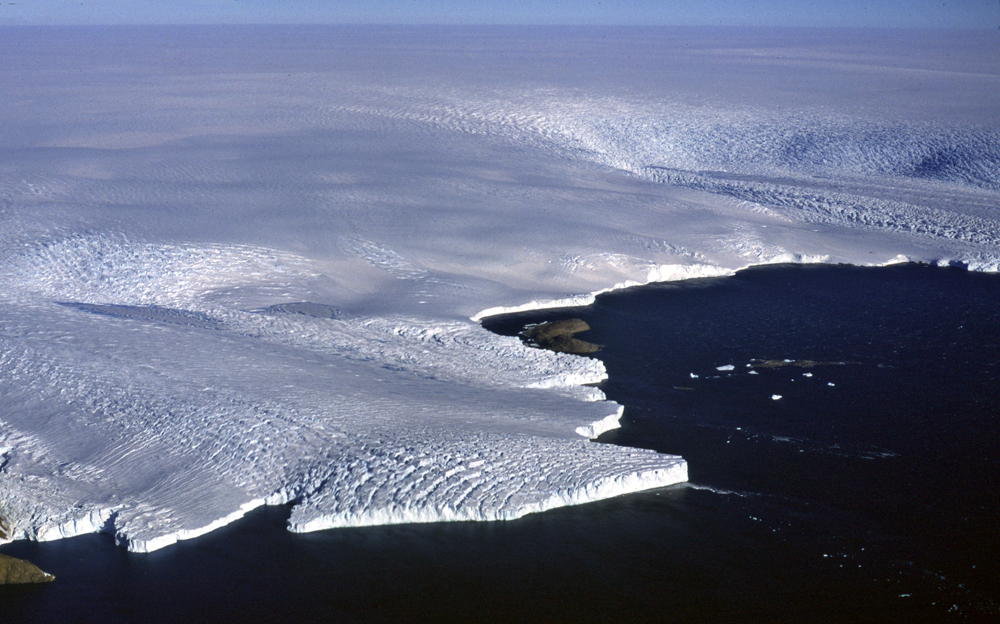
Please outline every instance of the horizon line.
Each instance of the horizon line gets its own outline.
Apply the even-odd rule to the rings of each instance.
[[[625,23],[549,23],[527,22],[523,23],[469,22],[283,22],[137,22],[49,23],[7,23],[0,21],[0,27],[166,27],[242,27],[246,26],[317,27],[415,27],[468,28],[631,28],[640,29],[675,28],[765,29],[860,30],[946,30],[969,31],[997,30],[990,25],[973,26],[869,25],[847,25],[839,24],[825,25],[803,24],[649,24]]]

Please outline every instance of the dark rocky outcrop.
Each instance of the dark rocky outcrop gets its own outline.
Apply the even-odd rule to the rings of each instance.
[[[44,583],[53,581],[55,577],[40,570],[37,566],[26,561],[5,555],[0,554],[0,585],[9,584]]]
[[[599,350],[602,346],[574,338],[573,335],[590,329],[589,325],[581,319],[567,319],[539,324],[523,331],[521,335],[528,343],[538,347],[558,352],[577,354],[593,353]]]

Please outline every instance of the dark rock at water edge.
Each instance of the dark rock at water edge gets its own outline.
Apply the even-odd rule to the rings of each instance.
[[[576,318],[542,323],[522,331],[520,335],[531,345],[554,351],[575,354],[585,354],[597,352],[602,346],[574,338],[573,335],[590,329],[589,325],[581,319]]]
[[[55,578],[53,575],[45,573],[32,563],[6,555],[0,554],[0,585],[7,584],[45,583],[53,581]]]

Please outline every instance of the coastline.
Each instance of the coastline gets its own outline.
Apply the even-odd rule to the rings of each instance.
[[[955,267],[977,272],[1000,273],[1000,257],[989,263],[970,257],[915,259],[902,254],[896,254],[880,262],[863,262],[844,259],[835,259],[828,255],[819,256],[787,253],[783,253],[773,257],[732,268],[724,266],[692,264],[665,264],[650,270],[645,281],[629,280],[583,294],[547,299],[535,299],[524,303],[507,306],[496,306],[484,309],[469,318],[475,323],[481,323],[483,319],[494,316],[552,309],[590,306],[599,295],[635,287],[693,279],[730,276],[747,269],[780,264],[839,264],[862,267],[880,267],[911,263],[942,267]]]
[[[997,268],[995,85],[976,43],[987,39],[935,32],[884,39],[827,32],[818,48],[814,31],[737,33],[709,29],[685,34],[647,31],[638,39],[581,28],[524,37],[514,28],[476,39],[476,53],[416,29],[267,28],[190,29],[178,26],[147,39],[142,29],[15,30],[0,45],[11,64],[2,93],[13,140],[0,148],[14,168],[1,172],[0,276],[4,414],[0,435],[12,458],[0,472],[0,485],[33,524],[15,531],[38,539],[105,530],[125,545],[148,549],[212,529],[262,504],[296,501],[295,522],[304,526],[455,514],[498,518],[547,505],[550,493],[580,492],[607,475],[627,478],[631,460],[585,441],[614,425],[616,408],[584,384],[600,377],[600,367],[569,358],[525,353],[521,344],[486,336],[477,322],[491,313],[592,301],[596,293],[670,279],[724,275],[764,262],[885,262],[893,252],[917,261],[960,264],[975,270]],[[532,60],[506,56],[527,43]],[[522,486],[547,469],[554,481]],[[805,46],[815,51],[805,59],[783,54]],[[912,83],[913,72],[930,70],[934,79]]]
[[[393,621],[425,614],[440,621],[467,621],[474,612],[483,621],[551,619],[553,612],[580,621],[609,621],[615,612],[723,622],[745,619],[844,621],[858,614],[883,621],[957,621],[995,614],[996,585],[987,582],[998,569],[984,544],[996,542],[995,526],[975,521],[975,491],[989,496],[990,470],[976,470],[979,447],[995,460],[995,446],[976,429],[977,416],[931,408],[924,414],[905,403],[881,414],[907,394],[883,383],[890,378],[944,395],[981,365],[955,366],[953,356],[924,358],[952,340],[905,341],[919,357],[882,360],[877,341],[851,367],[750,369],[743,366],[757,358],[845,359],[832,353],[845,343],[811,333],[812,328],[833,329],[836,335],[880,336],[880,327],[820,315],[841,303],[864,315],[874,298],[844,298],[822,284],[851,288],[873,274],[883,286],[895,277],[929,275],[934,278],[907,307],[873,306],[881,321],[916,317],[907,310],[930,310],[926,321],[910,323],[930,338],[933,328],[967,326],[966,335],[996,319],[995,290],[982,303],[989,315],[956,316],[938,302],[962,302],[939,284],[994,284],[960,270],[928,270],[915,265],[886,270],[818,265],[765,268],[735,279],[731,288],[726,279],[610,295],[584,315],[604,315],[600,339],[622,349],[607,356],[613,384],[605,388],[629,405],[629,426],[611,435],[615,444],[632,442],[649,448],[695,450],[692,483],[499,523],[463,522],[397,525],[293,535],[286,530],[291,507],[259,509],[215,533],[150,554],[126,553],[107,536],[85,536],[59,544],[17,544],[9,552],[25,558],[33,554],[66,585],[5,592],[17,622],[17,599],[50,617],[24,621],[65,621],[52,615],[62,604],[66,622],[82,603],[97,609],[135,608],[135,621],[179,621],[192,612],[206,619],[240,607],[263,621],[306,620],[321,611],[342,621]],[[778,287],[752,319],[733,325],[730,298],[705,299],[705,292],[742,292],[746,302],[760,301],[762,282]],[[964,453],[934,431],[969,429],[977,446]],[[910,362],[945,362],[947,376],[909,377]],[[693,349],[706,326],[729,327],[703,357]],[[628,361],[652,374],[639,380],[628,401],[620,393],[637,379],[621,367]],[[976,388],[988,390],[998,371],[975,375]],[[840,436],[835,422],[878,437]],[[805,341],[771,340],[770,335],[794,334],[804,328]],[[981,542],[962,537],[977,526],[990,529]],[[729,351],[733,336],[750,337],[739,353]],[[669,390],[678,379],[698,388],[692,393]],[[650,380],[674,396],[666,403],[651,390]],[[704,409],[684,409],[691,396],[710,402]],[[936,470],[941,460],[960,462],[949,475]],[[608,340],[607,328],[630,327],[619,340]],[[658,294],[681,306],[645,304]],[[954,474],[967,475],[969,486],[954,490]],[[765,395],[775,389],[786,397],[775,405]],[[66,571],[80,560],[94,562],[85,570]],[[993,363],[996,346],[976,361]],[[634,327],[622,313],[649,321]],[[907,290],[918,288],[921,280],[903,280]],[[926,434],[933,449],[914,443]],[[903,504],[894,515],[887,499]],[[735,370],[717,370],[724,363],[736,364]],[[684,324],[658,322],[685,317]],[[647,344],[637,352],[629,344]]]
[[[519,513],[489,517],[474,513],[456,514],[445,511],[381,515],[333,520],[320,518],[306,521],[290,521],[288,529],[293,532],[307,532],[337,528],[389,525],[395,524],[475,521],[488,522],[503,521],[563,506],[577,505],[681,483],[687,480],[686,463],[684,469],[665,478],[659,473],[652,480],[636,475],[624,485],[617,477],[612,487],[587,488],[587,495],[565,498],[557,497]],[[737,269],[710,267],[682,268],[674,264],[660,269],[659,274],[682,275],[672,279],[658,279],[643,283],[629,281],[574,297],[532,301],[521,305],[488,308],[471,319],[480,327],[482,319],[505,314],[529,311],[541,311],[590,305],[598,295],[652,284],[675,282],[706,277],[727,277],[745,269],[781,264],[782,258],[775,261],[750,265]],[[132,552],[147,553],[159,550],[180,541],[196,538],[228,525],[260,506],[281,506],[295,503],[294,498],[287,493],[279,493],[242,505],[240,509],[199,529],[187,529],[178,533],[165,535],[150,541],[125,540],[122,544]],[[50,526],[39,532],[35,539],[45,541],[70,538],[78,535],[107,532],[108,521],[115,514],[113,510],[98,514],[87,523],[78,518],[63,526]],[[615,412],[588,425],[576,427],[576,433],[584,439],[592,439],[621,426],[622,407],[604,398],[607,405],[617,407]],[[825,262],[804,262],[792,264],[847,264],[851,266],[877,267],[908,263],[933,265],[927,262],[915,262],[900,255],[886,262],[865,265]],[[973,264],[958,263],[959,267],[972,271],[995,273],[996,267],[981,268]],[[940,263],[935,266],[957,266],[954,261]],[[20,538],[12,531],[6,542]],[[560,386],[538,386],[556,389]],[[586,355],[572,355],[582,358]]]

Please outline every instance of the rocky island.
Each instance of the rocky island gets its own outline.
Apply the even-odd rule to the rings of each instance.
[[[575,318],[537,324],[521,332],[520,336],[530,345],[554,351],[575,354],[584,354],[593,353],[600,350],[601,346],[572,337],[574,334],[586,331],[590,329],[589,325],[581,319]]]
[[[9,584],[42,583],[51,582],[56,578],[52,575],[44,572],[32,563],[6,555],[0,554],[0,585]]]

